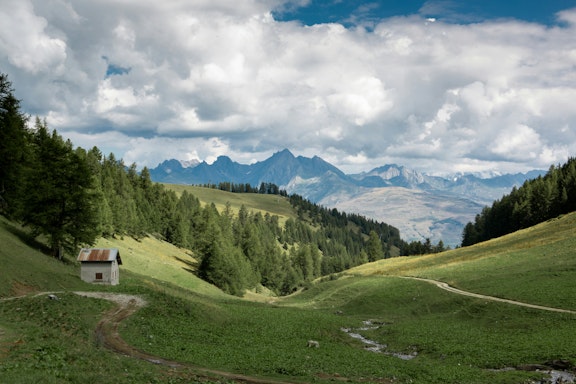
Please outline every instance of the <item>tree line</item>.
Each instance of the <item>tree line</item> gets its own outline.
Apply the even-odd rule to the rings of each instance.
[[[206,188],[216,189],[229,192],[236,193],[244,193],[267,194],[279,195],[282,196],[287,197],[288,195],[286,191],[279,188],[276,184],[267,182],[261,182],[260,187],[255,187],[248,183],[219,182],[218,184],[211,183],[201,184],[197,185]]]
[[[424,242],[419,241],[403,242],[401,250],[401,254],[406,256],[415,255],[419,255],[439,253],[451,248],[445,246],[442,240],[439,240],[437,244],[433,245],[430,238],[426,238]]]
[[[358,227],[362,233],[367,234],[374,232],[382,244],[384,252],[381,257],[371,257],[369,261],[391,257],[391,248],[396,246],[399,255],[406,256],[439,253],[449,249],[440,239],[435,246],[428,237],[423,241],[415,240],[407,242],[401,239],[398,229],[387,224],[370,219],[358,214],[348,214],[344,212],[340,212],[335,208],[329,209],[320,205],[313,203],[299,195],[295,194],[288,196],[287,192],[273,183],[266,183],[262,182],[259,188],[253,187],[248,183],[221,182],[217,184],[202,184],[198,186],[236,193],[273,194],[288,197],[291,204],[297,211],[300,219],[311,221],[312,225],[331,226],[337,228],[345,227],[350,223]]]
[[[46,122],[37,118],[30,128],[29,119],[20,109],[20,101],[16,99],[6,75],[0,73],[0,213],[28,227],[32,236],[45,238],[52,255],[61,258],[64,252],[75,254],[79,247],[93,244],[98,237],[115,237],[130,236],[138,238],[151,234],[192,251],[198,261],[198,275],[229,293],[239,295],[245,290],[262,285],[279,294],[287,294],[319,277],[339,272],[356,265],[390,256],[390,248],[403,246],[397,228],[356,215],[350,215],[318,206],[297,195],[288,196],[272,183],[261,183],[257,193],[274,193],[289,199],[298,216],[289,219],[281,226],[278,216],[249,212],[244,206],[236,213],[228,206],[220,213],[213,204],[202,205],[196,197],[185,191],[180,195],[151,180],[149,170],[145,167],[139,173],[135,164],[128,166],[111,154],[105,157],[96,146],[88,150],[74,146],[70,140],[65,140],[54,130],[49,129]],[[224,184],[220,188],[254,193],[252,186]]]
[[[552,165],[546,175],[527,181],[519,188],[514,187],[510,194],[504,196],[500,199],[493,202],[492,207],[484,207],[480,214],[476,216],[474,222],[470,222],[465,226],[462,236],[462,246],[466,246],[501,236],[525,228],[529,227],[566,213],[576,211],[576,158],[569,158],[565,164],[556,166]]]

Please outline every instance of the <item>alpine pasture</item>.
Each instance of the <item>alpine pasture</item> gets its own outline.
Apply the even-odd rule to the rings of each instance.
[[[439,289],[428,282],[403,278],[409,276],[440,280],[467,291],[519,301],[576,311],[575,287],[576,255],[576,212],[494,240],[434,255],[392,258],[371,263],[316,281],[307,289],[284,298],[253,292],[243,298],[227,295],[193,275],[196,261],[190,253],[154,238],[99,239],[101,245],[118,247],[124,257],[119,286],[110,287],[94,286],[79,280],[79,267],[72,256],[60,262],[44,254],[42,244],[29,240],[16,224],[3,218],[0,222],[0,299],[0,383],[80,383],[102,381],[113,383],[267,382],[316,383],[529,383],[548,378],[546,370],[535,370],[559,361],[572,368],[576,358],[576,315],[535,309],[459,295]],[[113,302],[75,295],[72,291],[99,291],[136,294],[145,299],[148,304],[121,322],[117,333],[135,349],[180,364],[176,367],[152,363],[109,351],[93,333],[104,312],[114,308]],[[384,347],[378,353],[367,348],[366,339]],[[49,300],[39,292],[54,292],[61,300]],[[318,341],[319,348],[307,348],[308,339]],[[363,338],[352,338],[347,330],[352,330]]]

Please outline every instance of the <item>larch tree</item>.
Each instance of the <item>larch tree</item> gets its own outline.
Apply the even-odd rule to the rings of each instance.
[[[16,210],[19,203],[19,199],[23,191],[21,181],[24,169],[23,165],[28,155],[28,150],[29,132],[26,126],[27,118],[20,110],[20,103],[14,95],[12,86],[6,75],[0,73],[0,212],[10,215]]]
[[[383,252],[382,244],[378,235],[373,229],[369,234],[369,237],[366,248],[366,252],[368,255],[368,259],[370,262],[382,259],[384,255],[384,250]]]
[[[22,203],[20,215],[23,224],[31,228],[34,235],[46,235],[53,256],[61,257],[64,250],[75,251],[81,244],[92,244],[99,234],[98,211],[99,202],[95,190],[95,180],[89,168],[86,156],[82,156],[82,151],[74,151],[71,141],[66,141],[54,131],[50,133],[45,122],[37,119],[34,132],[32,134],[32,147],[33,155],[27,165],[26,176],[24,182],[27,192],[22,198]]]

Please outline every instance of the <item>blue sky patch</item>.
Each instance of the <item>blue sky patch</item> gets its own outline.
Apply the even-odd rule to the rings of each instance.
[[[107,63],[108,64],[105,77],[109,77],[115,75],[122,75],[127,74],[131,71],[131,67],[124,67],[110,63],[108,57],[106,56],[102,56],[102,57]]]
[[[311,25],[323,23],[340,23],[347,26],[372,24],[384,19],[397,16],[420,15],[424,17],[432,17],[442,21],[463,24],[482,22],[487,20],[506,19],[515,19],[547,25],[556,25],[556,12],[576,6],[576,0],[434,0],[430,1],[416,0],[346,0],[311,0],[308,5],[299,7],[295,6],[283,11],[278,11],[273,14],[277,21],[299,21],[306,25]]]

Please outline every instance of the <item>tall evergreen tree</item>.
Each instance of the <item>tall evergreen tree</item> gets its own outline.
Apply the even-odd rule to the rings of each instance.
[[[242,295],[245,289],[255,286],[254,274],[249,262],[239,248],[233,246],[232,239],[231,228],[219,214],[213,204],[205,208],[205,213],[206,221],[203,228],[204,232],[202,241],[201,254],[202,260],[199,267],[199,275],[207,281],[217,286],[226,292],[235,295]]]
[[[480,214],[476,216],[474,223],[468,223],[464,228],[462,245],[467,246],[534,225],[564,213],[576,211],[576,159],[570,158],[564,165],[557,167],[551,166],[547,174],[526,182],[519,188],[514,188],[509,195],[503,196],[503,198],[494,202],[491,207],[485,207]]]
[[[0,212],[7,214],[14,213],[18,208],[17,206],[24,191],[22,187],[23,169],[24,164],[29,156],[29,133],[26,127],[27,117],[20,110],[20,102],[14,97],[12,86],[6,75],[0,73]]]
[[[368,260],[372,262],[372,261],[381,260],[384,255],[384,250],[383,252],[382,244],[378,235],[375,231],[372,230],[369,235],[369,238],[367,243],[366,252],[368,256]]]
[[[74,251],[80,244],[92,244],[98,235],[98,205],[97,196],[94,191],[94,181],[85,157],[79,152],[74,151],[70,141],[65,142],[55,131],[50,133],[45,122],[37,120],[32,140],[34,156],[26,173],[25,184],[27,192],[23,198],[20,214],[23,224],[31,227],[35,235],[46,234],[53,256],[61,256],[63,250]]]

